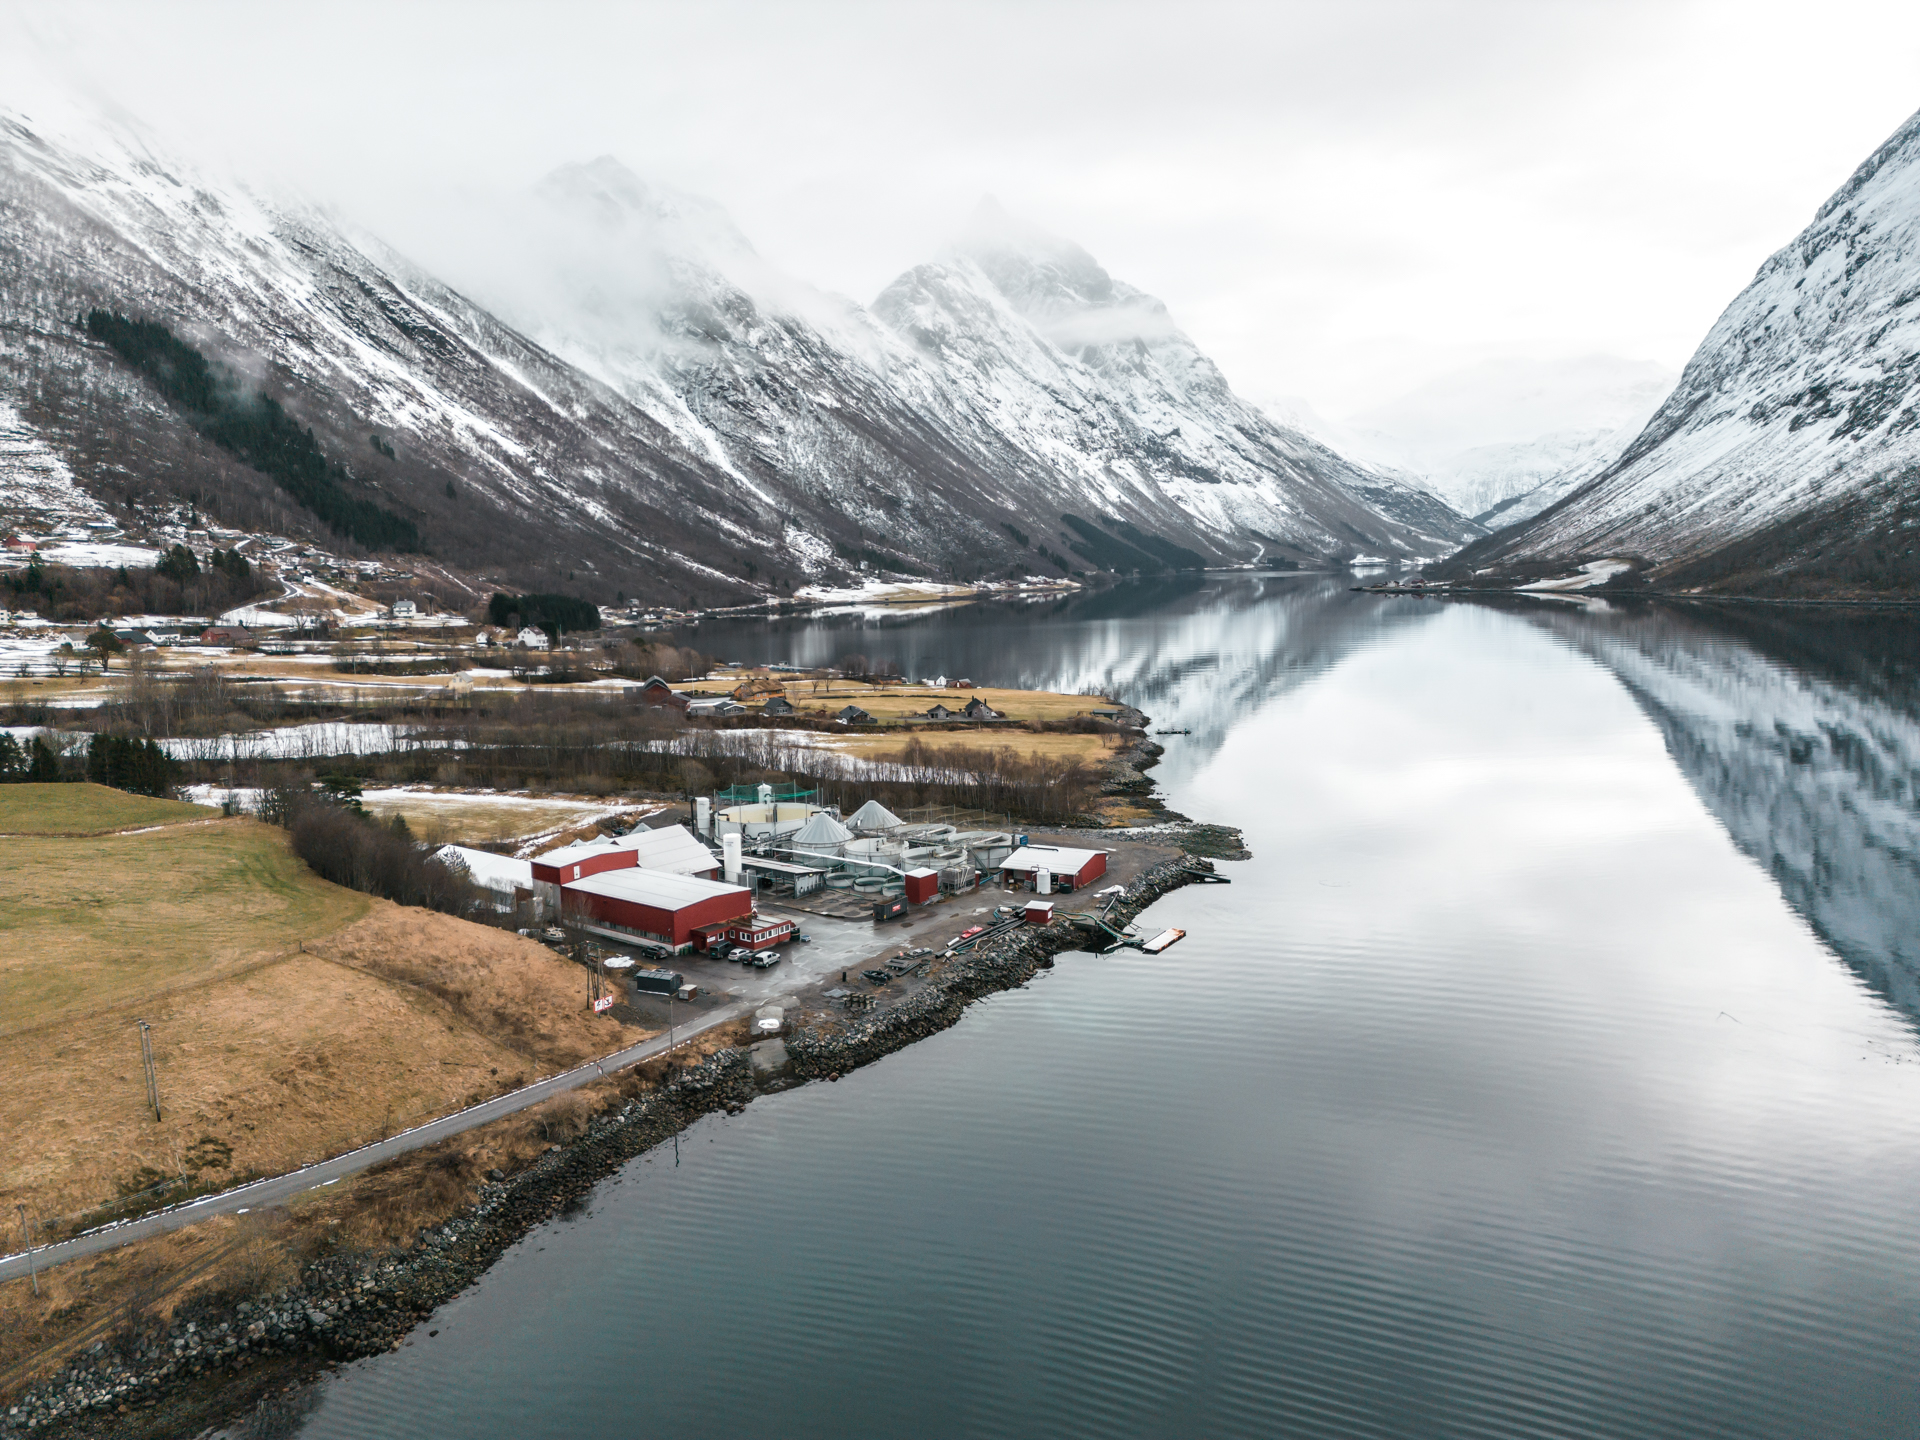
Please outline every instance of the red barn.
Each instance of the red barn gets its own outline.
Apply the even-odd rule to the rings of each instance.
[[[1083,887],[1107,871],[1107,852],[1066,847],[1029,845],[1016,847],[1000,867],[1004,883],[1011,885],[1021,882],[1032,884],[1037,871],[1049,872],[1051,889],[1072,890]]]
[[[697,929],[723,922],[749,919],[753,914],[752,893],[743,887],[689,876],[629,868],[612,868],[561,882],[560,890],[562,914],[599,929],[625,936],[649,939],[680,949],[692,943]]]

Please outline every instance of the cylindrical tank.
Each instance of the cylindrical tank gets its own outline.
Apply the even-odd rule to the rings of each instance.
[[[774,790],[772,785],[763,783],[758,788],[758,798],[761,804],[772,804],[774,800]]]
[[[694,814],[695,818],[695,833],[703,837],[711,836],[712,818],[712,801],[708,796],[696,797]]]
[[[1034,870],[1034,889],[1036,893],[1043,895],[1050,894],[1052,890],[1052,876],[1050,870],[1043,868]]]
[[[723,837],[722,844],[723,866],[724,879],[727,884],[736,885],[740,884],[742,845],[739,833],[732,833]]]

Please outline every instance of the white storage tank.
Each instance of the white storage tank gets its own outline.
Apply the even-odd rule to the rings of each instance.
[[[726,883],[732,885],[739,885],[742,869],[741,861],[742,853],[741,837],[737,832],[725,835],[722,840],[723,872]]]

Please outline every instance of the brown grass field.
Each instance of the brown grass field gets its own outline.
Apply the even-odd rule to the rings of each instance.
[[[786,682],[786,697],[801,713],[831,715],[849,703],[857,704],[881,723],[919,715],[939,701],[955,711],[977,696],[1013,720],[1059,720],[1115,707],[1114,701],[1101,698],[981,687],[970,689],[939,689],[917,686],[875,686],[841,680],[818,686],[806,679]],[[694,688],[718,688],[712,685]]]
[[[588,1010],[585,975],[541,946],[510,933],[380,901],[318,881],[288,850],[283,832],[242,817],[98,839],[10,839],[0,882],[0,1129],[10,1140],[0,1160],[0,1214],[24,1201],[44,1225],[185,1169],[215,1188],[243,1173],[280,1171],[644,1038],[646,1030]],[[163,1119],[147,1110],[135,1020],[151,1023]],[[146,803],[125,796],[127,814]]]
[[[983,752],[1006,748],[1023,757],[1038,755],[1048,758],[1097,762],[1121,747],[1120,736],[1096,733],[1082,734],[1036,733],[1017,730],[925,730],[906,733],[854,734],[834,746],[835,750],[871,760],[898,759],[911,739],[939,752]]]

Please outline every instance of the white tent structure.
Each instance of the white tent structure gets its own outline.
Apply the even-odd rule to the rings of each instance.
[[[832,849],[845,844],[854,838],[850,830],[826,811],[819,811],[786,840],[792,846],[814,850]]]
[[[888,831],[898,827],[903,823],[876,800],[869,800],[847,819],[846,824],[852,831],[868,833]]]
[[[530,861],[454,845],[445,845],[435,852],[437,859],[462,866],[473,881],[490,892],[495,908],[503,912],[512,910],[518,897],[531,897],[533,889]]]
[[[682,825],[674,824],[655,829],[640,828],[614,841],[619,848],[637,851],[636,866],[642,869],[714,879],[721,870],[721,861]]]

